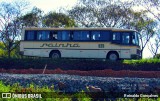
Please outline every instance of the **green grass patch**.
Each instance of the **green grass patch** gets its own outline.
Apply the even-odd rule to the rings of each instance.
[[[153,59],[147,59],[133,60],[124,60],[123,63],[130,64],[130,65],[135,64],[156,64],[160,63],[160,59],[155,59],[157,58]]]
[[[12,98],[14,97],[8,98],[3,99],[1,95],[0,100],[3,101],[17,101],[21,100],[26,101],[72,101],[74,99],[78,101],[91,101],[91,98],[87,95],[84,93],[76,93],[72,95],[70,95],[56,91],[52,88],[50,88],[47,86],[40,87],[34,84],[29,84],[29,86],[25,88],[23,87],[18,83],[16,83],[12,85],[5,85],[1,80],[0,82],[0,90],[1,94],[7,92],[5,93],[24,94],[35,94],[33,93],[41,94],[42,96],[42,98]]]

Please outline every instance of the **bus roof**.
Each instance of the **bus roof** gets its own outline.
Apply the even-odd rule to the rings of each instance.
[[[135,31],[136,30],[126,29],[112,28],[111,27],[103,28],[76,28],[78,27],[72,28],[45,28],[31,27],[27,27],[29,28],[25,28],[25,30],[111,30],[116,32],[117,31],[124,32],[128,31],[127,32]]]

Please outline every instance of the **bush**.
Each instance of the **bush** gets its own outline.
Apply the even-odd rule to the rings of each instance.
[[[158,54],[153,57],[159,59],[160,59],[160,54]]]

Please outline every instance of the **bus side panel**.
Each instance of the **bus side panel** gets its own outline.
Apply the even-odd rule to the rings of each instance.
[[[27,56],[36,56],[33,54],[33,50],[29,49],[24,49],[24,55]]]
[[[72,58],[76,58],[80,57],[80,55],[79,50],[72,50],[66,49],[62,49],[60,50],[61,56],[61,57]]]
[[[131,58],[130,55],[130,49],[125,49],[127,50],[123,49],[125,50],[121,49],[120,54],[121,52],[120,57],[121,58]]]

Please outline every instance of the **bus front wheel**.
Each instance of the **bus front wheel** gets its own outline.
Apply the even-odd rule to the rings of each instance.
[[[116,52],[112,52],[108,54],[107,58],[110,60],[114,61],[118,60],[118,54]]]
[[[55,59],[59,59],[61,57],[59,52],[51,52],[50,57],[50,58]]]

